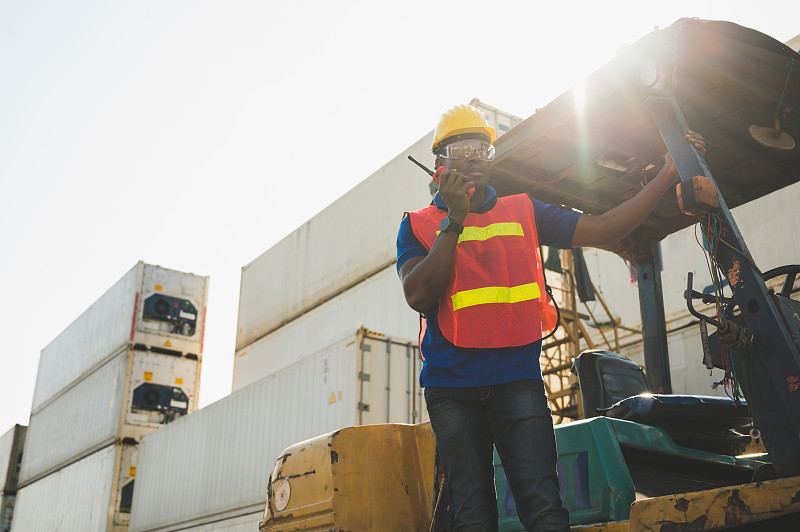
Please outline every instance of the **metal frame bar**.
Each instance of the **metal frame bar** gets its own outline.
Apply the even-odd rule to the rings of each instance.
[[[800,375],[800,349],[784,321],[784,316],[768,291],[765,283],[726,204],[717,187],[719,206],[717,214],[721,221],[724,241],[716,250],[717,264],[728,281],[741,311],[740,317],[753,334],[755,349],[748,350],[760,370],[752,373],[749,389],[774,389],[773,401],[761,401],[762,394],[750,394],[747,399],[756,419],[756,423],[771,428],[765,436],[765,443],[775,466],[784,474],[800,474],[800,390],[791,386]],[[713,181],[713,177],[702,155],[683,137],[689,127],[675,99],[671,96],[666,98],[648,98],[648,104],[652,115],[666,145],[675,162],[685,189],[690,189],[693,176],[704,176]],[[707,230],[707,221],[700,219],[703,230]],[[649,345],[645,341],[646,357]]]
[[[658,242],[652,242],[650,257],[637,263],[637,270],[640,305],[646,374],[647,381],[651,392],[666,394],[672,393],[666,325],[660,268],[661,259]]]

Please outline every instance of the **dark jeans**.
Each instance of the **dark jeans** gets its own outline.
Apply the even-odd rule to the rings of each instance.
[[[497,449],[516,503],[519,516],[527,531],[568,530],[568,512],[562,507],[556,470],[556,448],[551,414],[544,391],[543,381],[523,380],[507,384],[472,388],[452,388],[434,387],[425,389],[425,397],[440,456],[447,480],[455,515],[455,527],[457,531],[472,532],[496,531],[498,518],[493,463],[493,443]]]

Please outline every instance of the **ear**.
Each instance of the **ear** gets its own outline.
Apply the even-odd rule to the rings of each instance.
[[[434,170],[440,167],[441,166],[447,166],[445,161],[442,157],[438,156],[437,156],[434,163]]]

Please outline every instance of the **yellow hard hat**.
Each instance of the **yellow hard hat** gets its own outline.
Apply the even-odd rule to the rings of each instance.
[[[434,140],[431,148],[432,152],[436,153],[437,149],[445,140],[464,135],[468,137],[474,137],[476,134],[487,138],[492,145],[495,139],[495,130],[489,125],[487,120],[483,113],[475,107],[461,104],[454,107],[445,112],[440,118],[434,132]]]

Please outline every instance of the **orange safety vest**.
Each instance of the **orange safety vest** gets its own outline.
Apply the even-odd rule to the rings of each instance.
[[[526,194],[498,198],[496,205],[486,213],[469,213],[465,219],[463,231],[456,246],[452,268],[445,291],[438,300],[436,319],[444,338],[456,347],[470,349],[492,349],[518,347],[538,341],[553,331],[557,324],[557,311],[546,289],[535,221],[533,202]],[[429,252],[439,232],[440,221],[449,213],[433,205],[409,214],[412,232]]]

